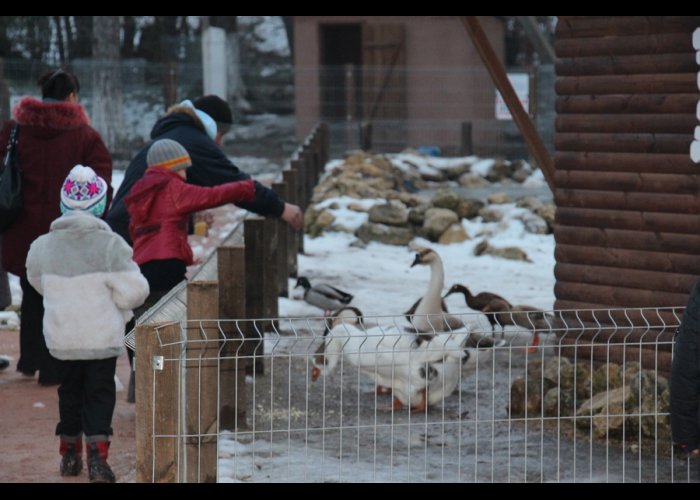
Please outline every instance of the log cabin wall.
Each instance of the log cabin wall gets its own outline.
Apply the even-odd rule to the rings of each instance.
[[[555,309],[624,307],[633,308],[685,306],[690,290],[700,275],[700,166],[690,161],[689,150],[698,120],[698,67],[691,34],[700,24],[700,16],[615,16],[609,17],[559,16],[556,34],[556,71],[555,202],[557,207],[556,224]]]

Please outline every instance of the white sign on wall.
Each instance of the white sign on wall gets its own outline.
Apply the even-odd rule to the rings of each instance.
[[[509,73],[508,77],[512,85],[517,96],[526,112],[529,114],[529,74],[525,73]],[[499,91],[496,92],[495,113],[496,119],[501,120],[512,120],[512,116]]]

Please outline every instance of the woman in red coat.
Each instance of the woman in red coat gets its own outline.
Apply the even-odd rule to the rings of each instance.
[[[23,295],[21,307],[20,340],[20,357],[16,369],[29,377],[39,371],[39,384],[54,385],[60,383],[55,364],[46,347],[42,330],[42,324],[44,311],[42,298],[27,281],[25,263],[30,244],[39,236],[48,232],[51,222],[60,216],[60,189],[64,179],[76,164],[89,165],[109,186],[107,205],[111,200],[112,190],[111,186],[112,164],[110,155],[98,132],[91,128],[86,113],[78,102],[79,80],[73,75],[60,69],[40,77],[38,83],[42,90],[42,101],[27,96],[21,100],[12,113],[19,126],[18,142],[19,162],[22,173],[23,211],[2,236],[2,266],[6,271],[19,276]],[[0,135],[0,157],[4,154],[13,122],[6,122]]]

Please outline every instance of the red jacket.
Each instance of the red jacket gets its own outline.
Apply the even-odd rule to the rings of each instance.
[[[25,263],[30,244],[39,236],[48,232],[51,222],[60,216],[60,188],[70,170],[77,164],[89,166],[106,181],[109,187],[107,204],[111,201],[112,191],[111,185],[112,169],[111,157],[100,136],[89,124],[88,119],[81,105],[67,102],[45,103],[33,98],[26,97],[22,99],[14,110],[15,119],[20,125],[18,140],[20,166],[22,173],[23,210],[18,219],[2,236],[2,264],[5,270],[21,277],[26,277]],[[12,123],[6,122],[0,135],[0,158],[5,152]]]
[[[184,261],[188,265],[193,265],[193,254],[187,238],[187,217],[191,213],[219,206],[228,203],[251,202],[255,197],[255,183],[251,180],[228,183],[213,187],[204,187],[186,183],[185,179],[177,173],[161,168],[149,168],[144,175],[132,188],[130,193],[124,200],[130,216],[129,232],[133,243],[134,259],[139,265],[155,260],[176,259]]]

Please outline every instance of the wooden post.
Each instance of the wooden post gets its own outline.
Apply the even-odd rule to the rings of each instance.
[[[523,108],[509,80],[505,71],[481,26],[476,16],[461,16],[462,21],[493,80],[501,94],[516,124],[523,135],[533,156],[539,165],[551,190],[555,190],[554,177],[554,165],[532,121],[527,113]]]
[[[295,182],[289,185],[296,185],[296,192],[295,190],[297,204],[304,212],[309,207],[304,198],[304,188],[306,184],[304,178],[303,166],[300,158],[290,160],[290,170],[295,173],[289,175],[293,175]],[[297,237],[296,239],[298,246],[298,254],[304,254],[304,245],[303,230],[301,233],[297,233]]]
[[[180,325],[174,324],[151,324],[136,326],[136,398],[138,402],[136,409],[136,481],[140,483],[149,482],[165,482],[174,483],[184,479],[179,473],[178,448],[179,422],[180,363],[182,346],[178,343],[181,339]],[[154,368],[154,359],[158,356],[163,358],[161,369]]]
[[[372,149],[372,136],[373,126],[372,122],[365,121],[360,124],[360,146],[363,151],[367,152]]]
[[[321,138],[322,154],[324,169],[330,158],[330,133],[329,126],[325,123],[321,123],[319,126],[319,130],[321,134]]]
[[[186,426],[185,453],[187,465],[186,482],[206,483],[217,482],[217,448],[218,394],[220,333],[216,319],[219,313],[218,283],[210,281],[190,282],[187,287],[187,344],[185,365],[186,371]]]
[[[288,241],[289,235],[288,229],[289,225],[281,219],[277,221],[277,243],[276,248],[273,252],[273,257],[276,257],[277,267],[278,297],[289,297],[288,281],[289,275],[288,263],[289,263],[288,253],[290,250]],[[272,186],[273,190],[283,199],[288,200],[288,185],[283,182],[281,183],[274,183]]]
[[[288,276],[297,277],[298,273],[297,259],[297,255],[300,245],[299,240],[303,240],[303,229],[300,231],[296,231],[290,226],[286,224],[287,230],[287,268]],[[298,171],[291,169],[283,170],[283,179],[287,186],[287,195],[289,203],[298,204],[297,193],[297,179]]]
[[[246,282],[246,318],[257,320],[251,327],[247,337],[252,339],[253,373],[260,374],[264,373],[263,358],[263,342],[264,332],[271,329],[270,321],[260,321],[278,317],[277,265],[273,256],[277,243],[277,221],[273,219],[249,218],[244,223]]]
[[[472,122],[462,122],[461,127],[461,145],[460,154],[464,156],[469,156],[473,154],[473,127]]]
[[[245,380],[245,371],[248,359],[243,355],[242,326],[237,320],[244,320],[246,316],[245,275],[245,247],[242,245],[218,247],[217,252],[219,291],[219,316],[222,320],[221,329],[226,339],[221,354],[219,377],[220,390],[219,403],[219,429],[234,431],[247,429],[247,398]]]

